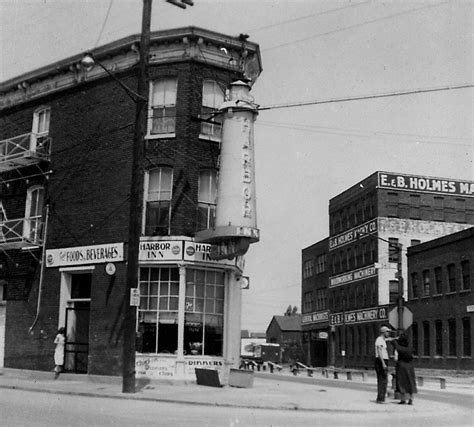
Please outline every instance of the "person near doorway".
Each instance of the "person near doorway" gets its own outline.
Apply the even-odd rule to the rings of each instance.
[[[377,396],[376,403],[384,403],[387,391],[388,375],[388,365],[389,359],[386,342],[392,340],[389,336],[391,329],[386,326],[382,326],[380,329],[380,334],[377,338],[375,342],[375,369],[377,377]]]
[[[63,369],[64,361],[65,339],[65,328],[61,327],[58,331],[54,341],[55,345],[56,345],[54,355],[55,367],[54,372],[55,370],[55,379],[59,378],[60,373]]]
[[[396,369],[396,380],[397,388],[400,394],[400,400],[399,404],[405,404],[408,395],[408,404],[413,405],[413,394],[417,393],[417,389],[414,369],[413,364],[413,357],[411,348],[406,334],[402,333],[397,340],[393,340],[393,344],[395,349]]]

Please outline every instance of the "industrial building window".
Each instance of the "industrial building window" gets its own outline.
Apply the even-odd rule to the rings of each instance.
[[[148,135],[174,134],[176,125],[176,109],[177,87],[177,78],[168,78],[166,79],[156,80],[151,83],[150,105]]]
[[[140,305],[138,311],[138,330],[141,336],[142,343],[138,351],[145,353],[167,353],[174,354],[178,347],[178,318],[179,284],[179,268],[141,268],[139,281],[140,295]]]
[[[448,319],[448,344],[449,342],[448,351],[448,355],[451,356],[456,356],[456,346],[457,348],[456,339],[456,320],[454,319]]]
[[[388,246],[388,261],[392,263],[398,263],[399,261],[399,253],[400,255],[399,246],[399,242],[397,238],[389,238],[388,241],[389,241]]]
[[[443,352],[443,344],[442,339],[443,341],[442,321],[440,320],[436,320],[435,323],[435,355],[438,356],[442,356]]]
[[[444,201],[443,197],[434,197],[434,208],[433,219],[436,221],[444,221]]]
[[[371,241],[370,246],[370,262],[376,262],[377,260],[376,246],[376,242],[375,241]]]
[[[312,312],[313,308],[313,294],[310,290],[310,292],[306,292],[304,293],[303,302],[303,312],[306,313]]]
[[[323,255],[318,255],[316,261],[316,272],[317,274],[325,272],[326,270],[327,254],[321,254]]]
[[[215,138],[220,140],[222,127],[221,123],[222,119],[220,115],[213,115],[224,101],[224,91],[222,85],[213,80],[203,80],[202,99],[202,103],[201,118],[209,121],[201,121],[201,134]]]
[[[463,347],[463,356],[466,357],[470,357],[471,355],[471,321],[470,317],[466,317],[462,319],[462,325]]]
[[[456,199],[455,203],[456,213],[456,222],[465,223],[466,221],[466,203],[464,199]]]
[[[200,171],[199,180],[198,200],[197,221],[197,229],[201,230],[214,227],[215,223],[215,216],[217,192],[217,171],[212,169],[209,169]]]
[[[390,280],[389,283],[389,302],[392,303],[396,303],[398,298],[399,293],[398,290],[399,285],[398,280]]]
[[[414,355],[418,355],[419,347],[419,338],[418,325],[417,323],[413,323],[412,326],[412,339],[413,353]]]
[[[25,213],[25,218],[23,230],[23,236],[32,242],[38,244],[42,238],[42,216],[44,193],[43,187],[39,186],[33,186],[27,190],[27,195]]]
[[[423,274],[423,296],[427,297],[428,296],[430,295],[430,271],[428,270],[424,270],[422,274]]]
[[[145,235],[170,235],[170,216],[172,193],[173,169],[170,167],[158,167],[147,172],[147,178],[145,184],[145,192],[146,196],[145,207]]]
[[[387,215],[390,217],[399,217],[399,216],[398,193],[387,193]]]
[[[417,272],[413,272],[411,275],[411,297],[414,298],[418,298],[419,296],[419,279],[418,274]]]
[[[354,268],[354,261],[353,252],[352,248],[348,248],[346,252],[347,268],[347,270],[350,270]]]
[[[49,136],[50,116],[51,111],[50,107],[41,107],[35,111],[33,116],[32,133],[30,143],[30,150],[36,151],[37,147],[41,144],[45,137]]]
[[[215,271],[207,270],[189,269],[186,274],[185,324],[184,327],[184,349],[188,354],[197,355],[222,356],[223,348],[223,322],[224,300],[224,273]]]
[[[308,259],[310,260],[306,260],[303,265],[303,278],[308,278],[314,275],[314,260],[312,259]]]
[[[442,273],[442,269],[441,267],[437,267],[434,269],[435,279],[435,291],[437,295],[439,295],[443,293]]]
[[[448,280],[448,292],[452,293],[457,291],[456,290],[456,279],[455,268],[455,264],[450,264],[447,266]]]
[[[420,217],[420,196],[418,195],[410,195],[410,211],[409,215],[411,219],[419,219]]]
[[[422,323],[423,327],[423,355],[425,356],[429,356],[430,354],[430,325],[428,321],[425,321]]]
[[[462,278],[461,289],[464,290],[469,290],[471,286],[470,279],[470,262],[467,260],[465,260],[461,262],[461,270]]]
[[[327,308],[327,290],[325,289],[317,289],[316,292],[316,310],[323,310]]]

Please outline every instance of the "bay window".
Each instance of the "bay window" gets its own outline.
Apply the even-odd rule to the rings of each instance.
[[[158,135],[174,134],[176,126],[176,108],[177,86],[177,78],[168,78],[153,81],[151,84],[151,91],[150,98],[148,132],[149,136]]]
[[[197,221],[197,231],[214,227],[215,223],[215,216],[217,192],[217,171],[210,169],[200,171],[199,180],[198,200]]]
[[[224,101],[224,92],[220,84],[213,80],[203,80],[201,119],[210,120],[201,122],[201,135],[208,136],[219,140],[221,136],[222,120],[220,116],[213,116],[213,115]]]

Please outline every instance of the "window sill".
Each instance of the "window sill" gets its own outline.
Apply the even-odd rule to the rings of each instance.
[[[435,294],[434,293],[433,298],[440,298],[444,295],[442,294]]]
[[[448,292],[447,291],[446,296],[451,296],[456,295],[456,294],[455,290],[454,292]]]
[[[221,138],[215,137],[209,135],[203,134],[202,133],[198,135],[200,140],[204,140],[214,142],[220,143],[221,142]]]
[[[146,140],[161,139],[169,139],[174,138],[176,137],[176,133],[164,133],[162,134],[147,134],[145,137]]]
[[[459,293],[462,294],[466,294],[471,292],[471,289],[463,289],[462,291],[461,289]]]

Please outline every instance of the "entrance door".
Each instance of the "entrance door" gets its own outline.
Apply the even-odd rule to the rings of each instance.
[[[313,362],[312,366],[317,367],[323,367],[327,366],[327,340],[319,339],[311,342],[311,351]]]
[[[90,309],[90,304],[92,275],[89,273],[72,273],[70,284],[70,298],[67,302],[65,323],[66,333],[65,356],[65,370],[69,372],[80,373],[88,373],[89,335]]]
[[[66,371],[76,373],[88,373],[89,335],[90,302],[73,302],[73,307],[66,308],[66,327],[65,360],[64,367]]]

